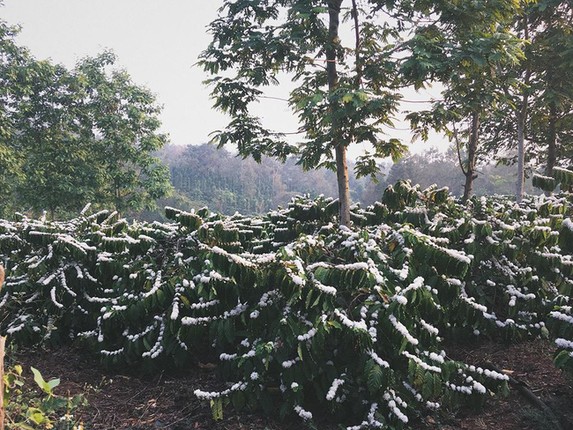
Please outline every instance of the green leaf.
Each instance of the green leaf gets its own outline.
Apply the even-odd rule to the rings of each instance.
[[[313,291],[315,291],[311,289],[308,293],[305,302],[305,306],[307,309],[310,308],[310,304],[312,299]]]
[[[423,379],[423,384],[421,392],[424,399],[429,399],[431,398],[434,391],[434,380],[432,372],[426,372]]]
[[[46,422],[47,422],[47,418],[44,413],[43,411],[38,408],[30,407],[27,412],[26,415],[29,420],[38,425],[42,424]]]
[[[352,101],[353,99],[353,93],[347,93],[342,97],[342,101],[345,103],[348,103]]]
[[[382,388],[384,377],[384,371],[379,365],[374,363],[371,367],[368,373],[368,377],[367,382],[368,389],[371,394],[374,394],[380,391],[383,387]]]
[[[53,379],[47,382],[47,384],[51,391],[60,384],[60,379],[58,378],[54,379]]]
[[[239,390],[234,392],[231,395],[231,401],[234,408],[238,411],[242,410],[246,404],[246,400],[243,391]]]
[[[302,345],[299,343],[297,347],[297,352],[298,356],[302,362],[303,360],[303,354]]]
[[[425,373],[424,369],[420,366],[417,366],[415,371],[413,383],[415,388],[419,389],[423,387],[425,380]]]
[[[568,362],[572,359],[568,350],[563,350],[558,353],[554,359],[554,363],[556,367],[562,369],[566,367]]]
[[[416,362],[414,360],[410,359],[408,363],[408,375],[410,380],[413,381],[415,377],[417,366]]]
[[[224,416],[223,415],[223,399],[219,397],[219,398],[212,399],[210,402],[211,411],[212,413],[212,417],[214,421],[218,421],[223,420]]]
[[[342,324],[339,321],[335,320],[328,320],[327,325],[330,326],[334,327],[336,329],[340,329],[342,328]]]
[[[434,398],[438,398],[440,396],[442,389],[442,381],[439,374],[436,373],[433,375],[434,379],[433,385],[434,389],[432,394]]]
[[[507,381],[503,381],[501,385],[499,390],[499,394],[503,397],[508,397],[510,394],[509,385]]]
[[[34,380],[40,389],[49,395],[52,395],[52,389],[59,385],[60,381],[59,379],[55,379],[48,382],[46,382],[40,372],[35,368],[31,367],[32,372],[34,376]]]

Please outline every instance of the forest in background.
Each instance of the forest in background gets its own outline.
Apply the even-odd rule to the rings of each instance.
[[[238,212],[244,214],[261,214],[280,206],[285,207],[293,197],[300,195],[336,197],[336,177],[334,172],[326,169],[305,171],[292,158],[283,163],[265,156],[259,164],[251,158],[244,159],[224,149],[217,149],[213,144],[183,146],[167,145],[157,155],[169,168],[174,191],[172,195],[161,200],[158,210],[137,213],[137,218],[150,219],[162,219],[162,206],[169,205],[187,210],[207,207],[214,211],[229,215]],[[433,147],[421,154],[410,154],[394,164],[389,160],[381,164],[377,182],[367,177],[357,179],[352,175],[350,185],[352,201],[366,206],[379,201],[386,187],[400,180],[408,180],[425,188],[433,184],[439,187],[447,187],[456,197],[463,194],[464,177],[454,151],[441,152]],[[478,169],[479,175],[475,183],[475,194],[480,195],[510,195],[514,192],[516,172],[515,166],[484,164]],[[527,180],[527,193],[538,193]]]
[[[19,29],[0,19],[0,161],[1,217],[12,218],[16,212],[58,220],[76,216],[88,202],[95,209],[111,208],[130,218],[161,219],[165,204],[188,209],[208,206],[213,212],[259,214],[288,203],[292,197],[299,194],[338,196],[348,181],[351,195],[340,199],[342,209],[350,202],[365,206],[379,199],[387,185],[409,178],[413,184],[447,186],[455,196],[502,194],[523,197],[522,175],[544,175],[542,189],[552,191],[554,169],[570,168],[572,157],[573,106],[571,89],[573,13],[569,2],[547,0],[520,5],[511,2],[494,5],[434,3],[434,13],[442,20],[430,24],[420,20],[429,13],[424,4],[396,3],[387,11],[411,26],[398,31],[388,21],[381,27],[368,14],[360,18],[354,2],[356,41],[362,49],[338,49],[340,70],[331,70],[341,81],[334,95],[325,71],[304,56],[322,51],[327,19],[326,8],[315,8],[302,13],[293,10],[292,33],[266,35],[272,43],[260,43],[263,32],[255,31],[256,53],[241,45],[240,32],[225,37],[226,25],[211,24],[214,37],[221,30],[221,45],[213,43],[200,56],[200,64],[209,75],[215,108],[237,118],[227,128],[212,135],[219,148],[229,144],[240,156],[205,145],[167,146],[168,136],[160,132],[160,107],[153,93],[133,81],[128,72],[117,68],[115,55],[108,51],[82,59],[72,68],[37,58],[16,40]],[[279,84],[274,74],[279,70],[302,73],[295,65],[306,68],[302,75],[310,77],[290,96],[291,114],[298,116],[303,129],[313,133],[293,144],[282,140],[279,132],[265,129],[247,109],[260,85]],[[404,114],[414,137],[425,139],[435,130],[453,146],[444,154],[432,150],[422,155],[403,155],[407,148],[388,128]],[[422,89],[435,83],[444,86],[440,99],[426,101],[425,111],[404,112],[401,89]],[[334,161],[334,148],[369,141],[373,149],[339,168]],[[240,58],[244,67],[236,80],[216,76]],[[389,40],[378,40],[381,34],[392,35],[401,51],[395,53]],[[229,2],[248,15],[247,1]],[[241,19],[241,14],[230,13],[228,20]],[[337,162],[346,162],[346,154],[338,154]],[[341,178],[323,167],[337,168]],[[494,163],[510,164],[516,167],[494,167]],[[369,176],[379,170],[376,183]],[[218,62],[234,51],[228,62]],[[330,117],[331,108],[337,110],[336,118]],[[252,27],[239,28],[248,35]],[[285,51],[298,58],[283,57]]]

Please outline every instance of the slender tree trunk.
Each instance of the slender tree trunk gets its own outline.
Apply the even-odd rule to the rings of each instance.
[[[5,422],[4,397],[4,366],[5,346],[6,336],[0,336],[0,430],[4,430],[5,426],[4,424]],[[4,281],[4,269],[0,264],[0,291]]]
[[[528,109],[528,90],[527,86],[529,82],[530,73],[527,71],[525,79],[525,83],[526,87],[522,99],[521,107],[518,113],[517,124],[517,145],[518,149],[517,154],[517,163],[518,167],[516,189],[516,200],[519,204],[521,202],[524,194],[525,174],[524,170],[525,168],[525,131]]]
[[[555,167],[557,155],[556,140],[557,132],[556,134],[557,113],[557,109],[555,103],[551,101],[550,105],[550,109],[547,138],[548,150],[546,169],[545,175],[552,176],[553,172],[553,168]]]
[[[464,173],[466,177],[464,187],[463,202],[466,202],[472,194],[473,188],[473,183],[477,176],[475,168],[476,166],[476,160],[478,141],[479,129],[480,121],[478,112],[473,112],[472,117],[471,132],[468,147],[468,160],[466,170]]]
[[[358,8],[356,0],[352,0],[352,6],[351,15],[353,19],[354,23],[355,43],[355,56],[356,78],[356,85],[357,89],[360,89],[362,84],[362,63],[360,53],[361,42],[360,33],[358,12]]]
[[[349,226],[350,222],[350,204],[349,181],[348,169],[346,157],[346,147],[340,138],[339,134],[337,121],[333,119],[332,127],[333,145],[335,149],[335,153],[339,199],[339,221],[341,225]],[[338,76],[336,64],[336,50],[340,43],[339,36],[340,11],[342,0],[328,0],[329,14],[329,25],[328,40],[326,48],[328,86],[331,93],[338,88]]]
[[[350,202],[349,179],[346,153],[348,149],[343,145],[338,145],[336,148],[336,156],[337,176],[339,200],[340,208],[339,207],[340,221],[340,225],[346,226],[350,225]]]
[[[516,200],[519,204],[522,201],[524,193],[525,173],[524,175],[525,153],[525,146],[524,137],[525,131],[524,104],[518,114],[517,123],[517,169],[516,196]]]
[[[525,131],[528,109],[529,85],[531,72],[528,68],[525,73],[524,84],[521,107],[518,113],[517,122],[517,167],[518,165],[516,188],[516,198],[517,204],[521,202],[524,195],[525,173]],[[529,41],[529,36],[528,19],[527,14],[524,17],[524,40]]]

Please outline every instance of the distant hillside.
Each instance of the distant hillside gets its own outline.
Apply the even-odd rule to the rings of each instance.
[[[224,149],[219,150],[211,144],[183,146],[168,145],[157,155],[169,166],[172,182],[176,191],[175,195],[163,200],[161,206],[169,205],[186,209],[205,207],[224,214],[242,213],[247,215],[263,213],[281,206],[285,207],[294,196],[300,195],[336,197],[336,181],[334,172],[325,169],[305,171],[292,159],[283,164],[267,157],[259,164],[249,158],[243,159]],[[401,179],[409,179],[414,184],[419,184],[424,188],[435,183],[440,187],[447,186],[454,195],[459,196],[463,190],[463,176],[453,153],[441,153],[433,148],[423,154],[413,154],[394,164],[387,162],[381,165],[381,173],[377,183],[369,178],[351,178],[351,193],[353,202],[368,205],[380,199],[385,188]],[[514,166],[500,166],[486,165],[481,167],[475,185],[475,193],[479,195],[505,194],[510,195],[514,193],[515,171]],[[158,214],[142,214],[142,218],[158,218]],[[529,182],[528,193],[535,193]]]

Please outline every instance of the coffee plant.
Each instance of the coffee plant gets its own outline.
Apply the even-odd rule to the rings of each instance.
[[[297,197],[285,208],[260,217],[222,216],[203,209],[193,213],[166,207],[169,223],[129,223],[113,212],[84,213],[69,222],[53,222],[22,217],[17,221],[0,221],[0,254],[7,267],[7,282],[1,297],[1,330],[12,342],[60,344],[74,340],[98,354],[108,365],[184,366],[201,361],[217,362],[223,382],[221,387],[197,389],[195,395],[210,402],[215,416],[220,416],[223,403],[231,402],[235,407],[260,407],[269,412],[278,407],[282,416],[295,414],[312,423],[313,414],[329,414],[352,429],[373,428],[404,429],[421,415],[440,408],[483,401],[485,394],[508,389],[506,375],[450,359],[443,342],[489,338],[516,339],[531,336],[553,336],[557,346],[556,365],[573,371],[573,316],[571,298],[573,283],[573,226],[570,194],[525,199],[520,205],[502,197],[473,199],[463,206],[442,189],[431,187],[423,191],[403,181],[386,190],[380,202],[367,208],[353,207],[351,229],[336,224],[337,202],[330,199]]]

